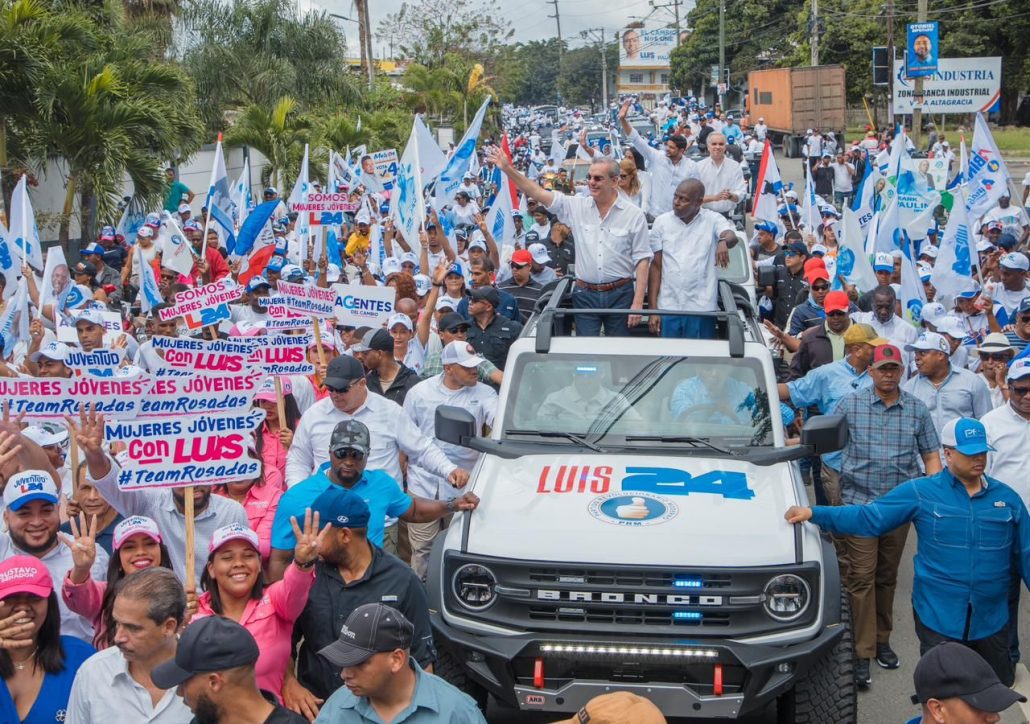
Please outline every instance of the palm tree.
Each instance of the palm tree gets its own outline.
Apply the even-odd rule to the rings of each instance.
[[[290,96],[282,96],[270,110],[261,105],[254,104],[247,106],[225,134],[225,146],[246,145],[255,148],[270,161],[264,172],[266,178],[271,180],[275,188],[284,189],[287,178],[291,178],[298,172],[305,143],[310,143],[312,132],[312,122],[299,112],[298,100]]]
[[[202,129],[195,111],[181,99],[190,97],[194,89],[179,66],[151,59],[147,51],[151,47],[148,36],[125,34],[117,27],[101,30],[97,50],[46,69],[36,90],[35,107],[39,118],[31,142],[33,153],[41,167],[49,157],[62,159],[67,165],[67,188],[59,234],[60,241],[68,242],[70,221],[77,193],[84,239],[94,231],[98,214],[110,219],[122,195],[125,175],[132,181],[135,195],[152,202],[159,200],[164,182],[160,159],[190,155],[200,147]]]

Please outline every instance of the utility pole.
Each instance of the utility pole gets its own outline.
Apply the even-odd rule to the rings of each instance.
[[[720,0],[719,13],[719,85],[717,86],[719,107],[723,109],[724,95],[723,89],[728,85],[728,73],[726,68],[725,51],[725,0]]]
[[[563,52],[562,45],[562,38],[558,0],[544,0],[548,3],[554,5],[554,15],[547,16],[556,20],[557,34],[558,42],[559,64],[560,65]]]
[[[674,19],[674,23],[676,31],[676,41],[675,46],[678,47],[680,43],[681,26],[680,13],[680,7],[682,0],[673,0],[666,4],[657,4],[654,0],[650,0],[649,4],[652,7],[653,11],[662,9],[667,10],[672,7]]]
[[[923,96],[924,88],[924,79],[921,77],[917,77],[914,84],[912,123],[912,136],[913,144],[918,152],[921,146],[922,104],[924,100]],[[928,5],[927,0],[918,0],[917,11],[917,22],[922,23],[927,21]]]
[[[894,117],[894,98],[893,93],[895,69],[895,49],[893,36],[894,22],[894,0],[887,0],[887,49],[889,72],[887,93],[888,93],[887,105],[888,115],[888,122],[893,130],[895,122]]]
[[[585,39],[589,38],[597,42],[601,57],[601,76],[603,109],[607,112],[609,103],[608,96],[607,65],[605,36],[605,32],[603,28],[590,28],[580,32],[580,36]]]
[[[812,0],[811,36],[810,41],[811,54],[810,61],[811,66],[819,66],[819,17],[818,0]]]

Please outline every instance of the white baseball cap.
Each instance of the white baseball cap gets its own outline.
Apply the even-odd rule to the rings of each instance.
[[[401,260],[395,257],[389,257],[383,260],[382,273],[385,279],[394,274],[397,274],[402,272]]]
[[[937,259],[939,251],[937,247],[931,244],[927,243],[922,246],[919,252],[920,256],[926,256],[933,259]]]
[[[954,339],[964,339],[968,334],[961,320],[957,317],[953,315],[947,315],[940,318],[935,324],[936,328],[939,333],[948,335]]]
[[[416,274],[414,277],[416,292],[420,297],[428,295],[432,288],[432,281],[430,277],[424,274]]]
[[[95,308],[86,308],[75,317],[75,325],[77,326],[79,322],[84,321],[94,325],[104,326],[104,320],[101,311]]]
[[[545,264],[551,261],[551,258],[545,246],[539,243],[529,245],[528,250],[532,256],[534,262],[541,264]]]
[[[892,255],[886,252],[879,252],[875,254],[873,266],[875,271],[889,271],[893,272],[894,268],[894,263]]]
[[[455,364],[468,368],[473,368],[477,367],[486,361],[484,357],[478,354],[473,346],[467,342],[458,340],[454,340],[447,345],[443,350],[441,354],[441,361],[442,365]]]
[[[55,445],[63,445],[69,441],[69,435],[68,431],[65,427],[52,423],[41,423],[43,424],[29,426],[22,430],[23,435],[34,442],[41,447],[45,447]]]
[[[339,265],[331,263],[326,265],[326,280],[331,283],[339,281],[342,275],[342,273]]]
[[[3,501],[6,508],[15,512],[28,503],[37,500],[42,500],[56,505],[59,499],[57,488],[50,474],[40,470],[26,470],[16,474],[9,479],[3,493]]]
[[[943,304],[936,302],[930,302],[923,306],[920,313],[920,317],[922,321],[938,326],[938,320],[948,315],[947,311]]]
[[[950,346],[947,340],[940,334],[932,332],[924,332],[920,336],[914,343],[905,345],[905,351],[938,351],[947,355],[950,354]]]
[[[386,329],[390,330],[395,326],[399,324],[405,327],[409,331],[413,331],[414,328],[411,319],[407,315],[400,313],[396,313],[389,317]]]
[[[234,523],[219,528],[214,531],[209,546],[209,553],[212,553],[229,542],[235,540],[242,540],[247,542],[258,551],[260,548],[258,534],[249,528],[238,523]]]
[[[1030,261],[1025,254],[1018,252],[1011,252],[1002,256],[999,263],[1001,267],[1012,270],[1030,271]]]
[[[183,213],[191,212],[191,208],[189,204],[183,202],[178,208],[178,213],[182,214]]]
[[[400,260],[401,264],[409,263],[417,267],[418,265],[418,256],[414,252],[409,251],[401,253]]]
[[[150,227],[145,225],[140,227],[137,231],[137,236],[144,238],[152,238],[154,234],[154,230]]]
[[[157,523],[151,518],[144,516],[134,515],[124,519],[116,525],[113,534],[113,549],[119,549],[126,540],[135,534],[144,534],[159,544],[162,540]]]
[[[55,361],[66,362],[71,353],[71,348],[65,343],[56,341],[52,341],[42,346],[38,351],[31,354],[30,358],[32,362],[37,362],[42,357]]]
[[[1020,380],[1026,377],[1030,377],[1030,358],[1023,358],[1013,362],[1009,367],[1007,374],[1007,380],[1010,381]]]

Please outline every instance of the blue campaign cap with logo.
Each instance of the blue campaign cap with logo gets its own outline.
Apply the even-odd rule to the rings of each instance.
[[[772,222],[765,220],[763,220],[753,226],[756,231],[761,231],[777,235],[779,230],[777,225]]]
[[[54,504],[59,500],[57,488],[50,474],[40,470],[26,470],[12,476],[8,481],[3,493],[3,501],[6,508],[14,512],[18,511],[25,505],[36,500],[40,500]]]
[[[284,257],[277,255],[273,255],[268,262],[266,269],[273,272],[280,272],[287,263]]]
[[[941,435],[942,445],[947,448],[953,448],[962,454],[971,456],[995,451],[988,442],[986,430],[983,424],[976,419],[961,417],[951,421],[944,426]]]
[[[366,528],[370,519],[370,511],[365,501],[355,492],[334,484],[315,499],[311,506],[312,513],[318,513],[321,524],[329,523],[335,528]]]

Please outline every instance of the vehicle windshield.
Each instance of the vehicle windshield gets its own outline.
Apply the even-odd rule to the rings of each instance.
[[[737,284],[742,284],[748,282],[750,262],[748,251],[748,244],[745,242],[740,242],[729,250],[730,263],[726,268],[719,267],[718,272],[719,278]]]
[[[548,353],[520,355],[513,368],[511,388],[519,391],[506,408],[502,438],[523,440],[534,434],[542,437],[573,436],[602,447],[625,445],[636,447],[678,442],[690,444],[689,437],[720,446],[769,446],[774,444],[767,390],[759,361],[742,358],[665,356],[581,355]]]

